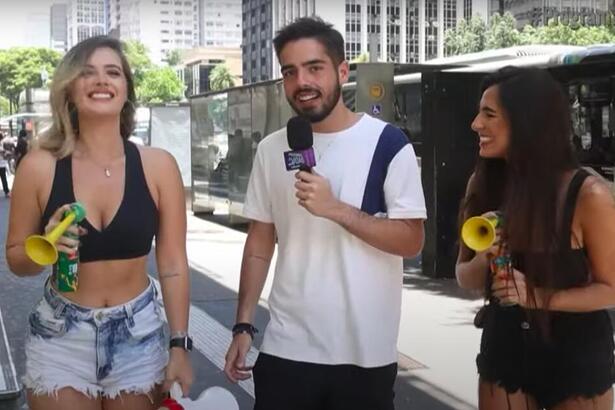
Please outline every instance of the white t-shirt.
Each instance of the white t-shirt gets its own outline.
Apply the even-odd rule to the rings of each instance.
[[[282,153],[289,149],[285,128],[266,137],[258,146],[244,206],[244,216],[251,219],[274,224],[278,237],[278,257],[269,303],[271,318],[264,335],[261,352],[292,360],[323,364],[352,364],[364,367],[384,366],[397,361],[396,345],[400,318],[403,262],[402,258],[376,249],[330,220],[314,216],[297,203],[294,172],[286,171]],[[314,134],[315,171],[327,178],[336,197],[348,204],[380,217],[411,219],[426,219],[426,211],[417,161],[412,147],[400,129],[365,114],[351,127],[339,133]]]

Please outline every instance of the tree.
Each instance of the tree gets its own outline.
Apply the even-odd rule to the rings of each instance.
[[[20,93],[27,88],[46,87],[41,78],[41,73],[44,69],[50,77],[61,58],[61,54],[52,49],[31,47],[18,47],[5,50],[0,50],[0,95],[9,100],[9,112],[17,111],[18,105],[18,101]]]
[[[8,99],[4,97],[0,96],[0,117],[3,117],[10,114],[10,104]]]
[[[225,98],[215,98],[207,104],[208,115],[212,120],[215,132],[229,129],[228,128],[228,100]]]
[[[487,30],[487,26],[482,18],[478,16],[474,16],[469,21],[462,19],[456,28],[446,31],[445,36],[445,48],[447,55],[453,55],[477,52],[485,49]]]
[[[137,89],[137,95],[139,102],[144,104],[159,103],[163,103],[182,100],[183,96],[184,86],[172,68],[166,67],[161,68],[154,68],[149,70],[144,73],[142,82]]]
[[[172,67],[176,66],[180,64],[182,60],[182,55],[181,50],[177,49],[173,49],[168,52],[166,56],[166,60],[168,65]]]
[[[214,91],[226,89],[234,86],[234,78],[227,65],[222,63],[215,66],[213,70],[210,73],[210,89]]]
[[[511,47],[520,44],[520,34],[516,27],[516,19],[510,12],[506,12],[504,15],[496,14],[493,15],[490,22],[489,28],[486,35],[486,49],[494,49]]]
[[[445,33],[445,46],[448,55],[454,55],[482,51],[487,49],[511,47],[516,45],[539,44],[555,44],[587,46],[585,45],[615,43],[615,32],[613,27],[603,26],[589,26],[565,24],[552,19],[546,26],[534,27],[527,25],[520,33],[516,28],[516,20],[509,12],[503,15],[495,14],[492,18],[491,23],[484,33],[485,42],[481,45],[480,34],[482,29],[479,21],[475,21],[476,17],[469,23],[462,20],[457,28],[449,30]]]
[[[144,78],[145,73],[154,67],[148,55],[148,49],[142,43],[135,40],[128,40],[123,43],[123,49],[132,71],[135,83],[135,88],[139,88]]]
[[[576,45],[583,46],[595,44],[603,44],[615,42],[615,35],[609,27],[603,26],[573,26],[552,20],[545,26],[535,28],[530,26],[526,26],[521,33],[521,44],[555,44]]]

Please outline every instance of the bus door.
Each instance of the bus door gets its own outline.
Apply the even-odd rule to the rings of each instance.
[[[460,202],[464,195],[467,181],[474,167],[478,152],[477,136],[471,129],[471,123],[477,113],[480,83],[486,74],[473,72],[434,71],[423,73],[421,94],[422,98],[422,181],[425,194],[428,218],[425,225],[426,239],[422,255],[422,271],[424,275],[435,277],[454,277],[458,235],[458,214]]]

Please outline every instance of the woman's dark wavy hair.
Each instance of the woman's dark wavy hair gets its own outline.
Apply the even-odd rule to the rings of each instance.
[[[510,138],[506,159],[479,158],[465,199],[462,204],[461,215],[467,217],[498,209],[503,212],[505,222],[503,235],[513,255],[521,255],[521,262],[528,285],[528,295],[535,304],[534,289],[537,283],[548,289],[553,282],[553,258],[544,256],[545,252],[551,253],[557,250],[559,232],[558,215],[558,194],[563,173],[579,167],[573,152],[571,140],[572,133],[570,109],[568,99],[561,85],[545,70],[534,68],[505,67],[485,78],[481,86],[481,95],[490,87],[497,86],[500,104],[510,125]]]

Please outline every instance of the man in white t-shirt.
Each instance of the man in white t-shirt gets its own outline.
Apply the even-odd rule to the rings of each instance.
[[[343,37],[328,24],[317,18],[302,18],[283,28],[274,39],[283,77],[286,97],[296,112],[310,121],[313,129],[316,164],[312,171],[286,172],[283,153],[289,150],[285,128],[268,136],[258,145],[244,207],[244,215],[252,220],[244,250],[237,317],[233,340],[227,354],[225,372],[232,382],[250,377],[245,361],[255,329],[251,324],[278,238],[278,256],[269,305],[271,318],[254,369],[256,410],[393,410],[393,386],[397,371],[397,342],[401,305],[403,257],[413,257],[421,251],[424,237],[425,204],[416,157],[404,133],[395,127],[365,114],[355,114],[344,106],[341,96],[341,85],[348,80],[349,66],[345,60]]]

